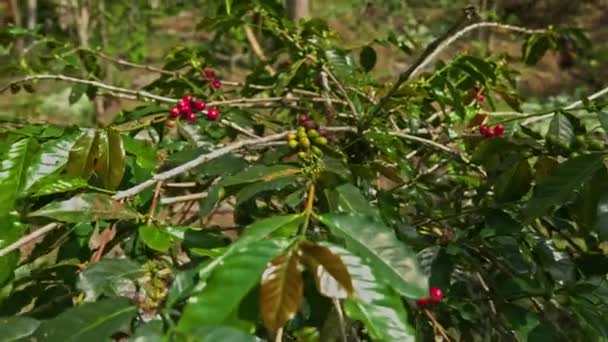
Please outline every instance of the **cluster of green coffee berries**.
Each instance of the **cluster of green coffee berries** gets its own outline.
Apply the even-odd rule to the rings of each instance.
[[[319,146],[326,146],[329,140],[324,136],[325,132],[319,129],[316,123],[309,119],[309,117],[305,115],[301,115],[299,118],[299,124],[296,133],[288,133],[287,138],[289,147],[295,150],[299,150],[298,157],[303,160],[308,160],[312,154],[316,156],[321,156],[323,153]]]

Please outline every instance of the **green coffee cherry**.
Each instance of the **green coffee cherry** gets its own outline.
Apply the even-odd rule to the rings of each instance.
[[[311,145],[310,140],[306,137],[300,137],[299,142],[304,148],[309,148]]]
[[[297,148],[299,144],[298,145],[298,141],[294,140],[290,140],[289,139],[288,144],[291,149],[295,149]]]
[[[298,152],[298,154],[297,154],[300,159],[305,160],[309,157],[308,156],[306,152]]]
[[[323,153],[321,149],[320,149],[316,146],[312,146],[311,151],[312,149],[312,151],[315,155],[319,156],[323,155]]]
[[[318,131],[314,129],[310,129],[307,134],[309,138],[313,139],[319,137],[319,135]]]
[[[301,126],[299,126],[296,131],[298,136],[305,135],[306,135],[306,128]]]
[[[295,140],[297,139],[297,135],[294,133],[290,133],[287,135],[287,139],[290,140]]]
[[[327,145],[328,141],[327,138],[320,136],[321,137],[317,137],[314,139],[314,143],[318,145],[323,146]]]

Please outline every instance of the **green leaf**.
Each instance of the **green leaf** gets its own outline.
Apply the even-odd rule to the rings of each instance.
[[[96,130],[92,129],[86,129],[81,135],[71,149],[69,154],[69,158],[66,167],[66,175],[69,177],[79,177],[88,180],[93,170],[95,160],[98,154],[98,135]]]
[[[257,221],[245,228],[241,237],[230,246],[223,255],[215,259],[210,263],[201,269],[198,276],[203,280],[207,278],[215,268],[222,264],[223,261],[232,254],[237,252],[241,248],[265,238],[269,235],[285,226],[295,224],[303,218],[303,214],[291,214],[293,215],[275,216]]]
[[[72,88],[68,99],[69,100],[69,104],[72,105],[79,101],[82,96],[86,91],[88,87],[88,85],[80,83],[76,83]]]
[[[15,242],[21,237],[27,227],[19,221],[19,214],[17,211],[13,211],[8,214],[0,217],[0,248],[3,248]],[[17,250],[0,257],[0,286],[4,285],[7,280],[11,279],[14,270],[18,265],[20,254],[18,250]]]
[[[83,291],[85,296],[85,301],[95,301],[102,295],[114,296],[119,294],[121,286],[143,274],[143,269],[139,264],[129,259],[117,259],[105,258],[87,268],[78,274],[77,288]]]
[[[601,111],[597,113],[599,121],[604,131],[604,132],[608,133],[608,112],[604,111]]]
[[[499,202],[507,202],[519,199],[527,193],[531,186],[531,182],[533,178],[531,167],[526,159],[523,159],[513,165],[498,177],[494,185],[495,198]]]
[[[289,321],[292,319],[300,308],[303,298],[303,282],[299,257],[298,252],[292,249],[275,257],[268,265],[262,275],[260,285],[260,308],[264,324],[267,330],[273,335]]]
[[[345,301],[345,312],[350,318],[362,321],[373,340],[382,341],[415,341],[414,330],[408,323],[407,314],[404,308],[400,296],[387,284],[379,279],[380,274],[371,262],[367,263],[360,257],[345,249],[334,245],[324,244],[335,254],[339,256],[346,266],[350,275],[356,296]]]
[[[127,153],[136,157],[136,161],[137,165],[143,169],[150,170],[155,169],[158,163],[158,160],[156,148],[153,144],[143,141],[134,139],[126,134],[123,138],[123,143]]]
[[[364,47],[361,51],[359,56],[360,62],[361,65],[366,72],[367,72],[371,71],[374,67],[376,63],[377,58],[375,50],[370,46],[369,45]]]
[[[298,176],[294,175],[289,176],[281,177],[273,179],[269,181],[258,182],[253,184],[248,185],[243,188],[236,194],[237,206],[247,201],[260,193],[264,192],[273,191],[279,191],[291,185],[297,184]]]
[[[65,222],[71,222],[76,223],[103,220],[127,220],[139,218],[139,214],[124,204],[113,199],[109,195],[94,193],[84,193],[75,196],[67,200],[53,202],[34,212],[29,215],[33,217],[42,216]]]
[[[546,52],[551,46],[552,42],[548,36],[544,34],[540,35],[534,35],[530,36],[524,45],[523,58],[524,62],[529,65],[533,65],[539,62]]]
[[[274,165],[270,166],[262,165],[255,165],[233,176],[227,177],[220,181],[220,184],[224,187],[257,182],[260,181],[268,182],[278,178],[284,177],[296,174],[300,172],[300,170],[290,165]]]
[[[575,134],[573,124],[567,116],[562,113],[557,112],[553,117],[548,130],[546,139],[556,144],[565,148],[569,148],[575,140]]]
[[[201,199],[199,209],[199,215],[201,218],[205,218],[211,213],[223,196],[224,192],[224,189],[218,182],[207,189],[207,196]]]
[[[47,177],[55,174],[62,169],[67,164],[70,150],[75,143],[77,138],[77,134],[71,134],[64,137],[43,144],[39,151],[32,157],[32,161],[27,171],[26,182],[24,188],[26,192],[34,185],[40,182]]]
[[[202,341],[207,341],[211,342],[216,341],[243,342],[256,342],[260,340],[253,335],[247,334],[242,331],[232,327],[226,326],[205,326],[197,329],[189,335],[199,338],[202,338]]]
[[[603,164],[605,156],[598,154],[585,155],[568,160],[558,165],[548,176],[544,178],[535,186],[532,196],[527,205],[524,211],[524,216],[529,220],[544,215],[553,205],[562,205],[572,198],[572,193],[595,174],[595,173]]]
[[[80,306],[69,309],[56,317],[46,321],[43,321],[39,328],[34,335],[37,340],[50,342],[71,341],[77,342],[86,341],[105,341],[110,340],[110,336],[117,332],[124,327],[128,327],[131,320],[137,313],[137,307],[133,305],[126,299],[117,299],[102,300],[92,303],[87,303]]]
[[[597,217],[595,225],[595,229],[598,234],[600,240],[604,241],[608,240],[608,193],[606,192],[601,194],[598,201],[597,206]]]
[[[364,214],[375,217],[379,217],[377,209],[370,205],[369,200],[366,199],[357,187],[349,183],[345,183],[333,189],[326,189],[325,191],[331,211],[338,212],[351,212]]]
[[[179,230],[173,227],[155,227],[143,225],[138,228],[139,235],[143,242],[149,247],[157,251],[163,252],[165,253],[174,245],[176,241],[183,239],[183,232],[179,232]]]
[[[37,144],[35,140],[29,138],[19,140],[11,144],[3,155],[0,164],[0,216],[6,213],[10,210],[26,184],[26,178],[27,168],[31,160],[32,151]]]
[[[393,230],[385,225],[380,221],[359,213],[330,213],[320,216],[320,221],[327,226],[334,235],[345,240],[347,248],[367,260],[383,281],[391,285],[402,295],[409,298],[418,299],[428,295],[428,279],[420,270],[415,252],[408,246],[397,238]]]
[[[276,240],[264,240],[250,243],[240,247],[222,260],[221,265],[216,267],[203,290],[190,298],[184,309],[183,314],[178,324],[180,331],[189,332],[200,326],[222,324],[238,307],[241,301],[260,281],[263,272],[269,262],[278,254],[286,248],[289,243],[285,240],[274,239]]]
[[[40,322],[37,320],[29,317],[21,316],[15,316],[9,317],[0,318],[0,331],[2,332],[1,341],[6,342],[18,341],[26,338],[33,334],[36,329],[40,326]]]
[[[35,197],[44,196],[52,194],[63,193],[81,189],[88,187],[88,183],[84,180],[80,178],[63,179],[53,177],[45,179],[49,181],[43,183],[33,196]]]
[[[105,188],[110,190],[114,190],[118,188],[122,180],[126,166],[126,157],[121,135],[116,130],[108,129],[107,130],[99,134],[99,156],[94,167],[97,174],[100,177]]]

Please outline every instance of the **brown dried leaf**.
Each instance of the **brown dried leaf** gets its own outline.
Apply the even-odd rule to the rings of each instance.
[[[299,259],[298,254],[291,250],[274,258],[264,272],[261,280],[260,303],[262,317],[266,329],[273,335],[291,319],[294,317],[300,306],[303,298],[303,282],[301,272],[302,268]]]
[[[313,276],[316,285],[320,293],[326,297],[338,299],[344,299],[351,295],[354,291],[351,279],[347,269],[339,256],[333,253],[326,247],[310,243],[302,243],[300,246],[301,257],[304,264]]]

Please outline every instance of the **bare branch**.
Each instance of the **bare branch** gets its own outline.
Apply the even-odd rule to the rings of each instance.
[[[5,247],[0,250],[0,258],[20,248],[24,245],[36,239],[45,235],[56,228],[60,227],[60,223],[50,223],[42,227],[21,238],[15,242]]]

